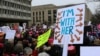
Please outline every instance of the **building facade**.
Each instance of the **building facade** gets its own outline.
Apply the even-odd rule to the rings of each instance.
[[[36,24],[41,24],[46,22],[47,24],[51,25],[55,23],[56,21],[56,17],[57,9],[62,8],[63,8],[75,5],[75,4],[70,5],[58,6],[50,4],[46,5],[34,6],[32,8],[32,13],[33,23]],[[91,19],[92,15],[90,11],[87,7],[86,5],[85,12],[85,22],[87,22]]]
[[[31,0],[0,0],[0,23],[16,23],[14,22],[19,23],[21,24],[22,23],[29,23],[27,22],[31,20]]]
[[[36,6],[32,7],[32,11],[33,23],[36,24],[40,24],[45,23],[50,24],[55,23],[56,18],[56,14],[57,6],[50,4],[46,5]]]

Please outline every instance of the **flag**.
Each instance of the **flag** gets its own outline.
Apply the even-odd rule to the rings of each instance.
[[[39,36],[38,35],[37,44],[36,48],[38,48],[47,42],[49,38],[51,33],[51,29],[48,30],[48,31],[43,34]]]

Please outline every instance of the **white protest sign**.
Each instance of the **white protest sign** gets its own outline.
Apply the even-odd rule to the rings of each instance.
[[[25,33],[26,30],[26,23],[23,23],[23,27]]]
[[[100,56],[100,47],[98,46],[81,46],[80,49],[80,56]]]
[[[15,30],[7,30],[6,34],[5,39],[11,40],[15,40],[14,39],[16,32]]]
[[[2,27],[2,32],[6,33],[8,29],[9,31],[10,29],[10,27],[8,26],[2,26],[1,29]]]
[[[58,9],[57,11],[57,15],[56,24],[54,36],[54,44],[64,44],[64,38],[69,38],[69,44],[82,44],[83,42],[84,27],[84,23],[85,11],[85,4],[82,4],[74,6]]]
[[[47,29],[47,25],[43,24],[43,29]]]

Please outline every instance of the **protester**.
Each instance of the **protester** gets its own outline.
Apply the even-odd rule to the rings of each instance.
[[[47,51],[45,51],[43,46],[41,47],[40,48],[38,56],[51,56],[47,53],[45,52]]]
[[[26,47],[25,49],[24,47],[24,56],[28,56],[32,55],[32,49],[30,47]]]
[[[23,46],[22,41],[18,41],[14,48],[14,52],[19,55],[20,55],[21,52],[23,52]]]

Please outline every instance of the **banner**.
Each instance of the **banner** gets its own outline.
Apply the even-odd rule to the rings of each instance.
[[[39,36],[38,35],[37,44],[36,48],[38,48],[47,42],[49,38],[51,33],[51,29],[48,30],[48,31],[43,34]]]
[[[64,44],[64,38],[69,38],[69,44],[82,44],[83,42],[84,28],[84,24],[85,10],[85,4],[80,4],[82,5],[78,5],[64,8],[58,9],[57,12],[56,24],[54,36],[54,44]]]

